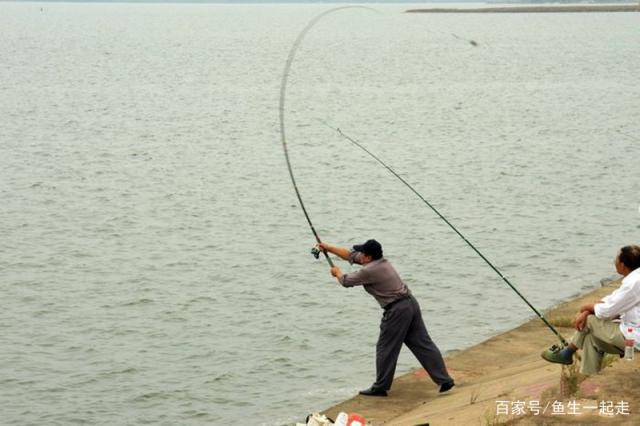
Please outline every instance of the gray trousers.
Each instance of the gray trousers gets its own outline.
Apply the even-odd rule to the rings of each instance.
[[[595,315],[588,315],[586,324],[582,331],[576,332],[570,341],[582,351],[582,360],[580,370],[581,374],[592,375],[597,373],[601,370],[601,366],[604,353],[608,353],[620,355],[624,354],[624,337],[620,329],[619,323],[615,323],[609,320],[597,318]]]
[[[418,303],[414,297],[410,297],[397,302],[384,312],[380,326],[380,333],[376,349],[376,366],[377,376],[373,388],[384,390],[390,389],[395,371],[399,354],[403,343],[407,345],[434,382],[439,385],[453,380],[448,373],[443,359],[439,350],[428,334],[422,318],[421,311]]]

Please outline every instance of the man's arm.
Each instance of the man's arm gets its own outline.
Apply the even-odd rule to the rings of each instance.
[[[587,317],[595,312],[595,306],[594,302],[589,304],[585,304],[580,307],[580,311],[576,317],[575,322],[575,328],[579,331],[583,329],[586,324]]]
[[[589,303],[581,306],[580,311],[581,312],[589,312],[587,313],[592,314],[594,313],[594,309],[595,303]]]
[[[336,255],[344,260],[349,260],[349,258],[351,251],[347,248],[335,246],[324,242],[322,242],[318,245],[320,249]]]
[[[351,287],[359,285],[364,285],[368,283],[370,278],[369,273],[366,268],[361,269],[357,271],[346,274],[343,273],[339,267],[335,266],[331,268],[331,273],[343,287]]]
[[[342,284],[342,282],[341,280],[344,275],[340,268],[336,266],[333,266],[331,269],[331,274],[337,279],[340,284]]]
[[[625,285],[623,282],[623,285],[617,289],[608,297],[602,302],[595,304],[594,309],[594,314],[599,318],[614,318],[640,303],[640,286],[634,285]]]
[[[577,330],[582,330],[585,326],[587,317],[592,314],[599,318],[613,319],[619,317],[620,314],[634,306],[640,302],[640,292],[633,287],[628,286],[624,286],[617,289],[611,294],[599,302],[582,305],[579,313],[576,318],[575,325]]]

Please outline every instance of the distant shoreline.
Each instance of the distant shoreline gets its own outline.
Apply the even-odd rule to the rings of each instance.
[[[442,8],[414,9],[406,10],[405,13],[565,13],[588,12],[640,12],[640,5],[571,5],[561,6],[514,6],[498,7],[476,8]]]

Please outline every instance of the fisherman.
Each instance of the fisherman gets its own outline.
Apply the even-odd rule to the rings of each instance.
[[[372,295],[384,310],[380,326],[380,333],[376,348],[376,381],[370,388],[359,392],[361,395],[385,397],[391,386],[399,354],[403,343],[407,345],[434,382],[440,386],[439,392],[448,392],[454,385],[454,381],[448,373],[440,351],[430,337],[424,324],[418,303],[389,261],[383,257],[382,246],[376,240],[370,239],[363,244],[353,246],[353,250],[321,242],[317,247],[350,262],[364,265],[361,269],[351,273],[344,274],[338,266],[331,267],[331,273],[343,287],[362,285],[367,292]]]
[[[605,353],[617,354],[621,356],[624,354],[624,339],[635,339],[636,348],[640,350],[640,246],[630,245],[621,248],[614,261],[616,270],[623,278],[621,286],[612,293],[596,303],[590,303],[582,306],[575,320],[575,327],[578,331],[573,336],[568,346],[561,348],[555,345],[541,353],[543,358],[550,362],[568,365],[573,364],[573,355],[578,349],[582,349],[582,359],[580,372],[585,375],[592,375],[598,373],[601,369],[602,359]]]

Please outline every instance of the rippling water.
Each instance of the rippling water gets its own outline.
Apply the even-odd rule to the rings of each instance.
[[[207,424],[288,423],[349,396],[372,382],[379,307],[364,291],[340,289],[330,277],[326,264],[308,255],[313,240],[292,191],[279,142],[277,106],[281,73],[291,44],[305,24],[328,5],[4,4],[0,4],[0,195],[0,278],[3,286],[0,315],[0,397],[4,422],[28,424]],[[293,66],[287,101],[287,122],[292,160],[307,207],[322,238],[347,246],[375,236],[420,301],[432,336],[444,351],[467,347],[529,318],[532,313],[448,227],[382,168],[320,122],[325,120],[375,151],[436,206],[542,310],[613,275],[612,259],[619,245],[640,241],[639,89],[640,37],[637,14],[407,15],[397,6],[376,6],[383,14],[351,9],[325,18],[307,37]],[[402,352],[399,373],[418,366],[410,354]]]

